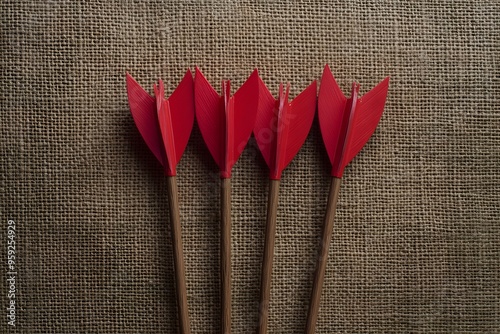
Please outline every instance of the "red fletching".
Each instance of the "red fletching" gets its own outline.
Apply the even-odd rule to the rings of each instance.
[[[137,127],[147,145],[152,152],[161,164],[165,165],[166,158],[164,154],[163,144],[162,140],[156,112],[156,105],[155,98],[151,97],[135,80],[131,75],[127,73],[127,89],[129,104],[132,116]]]
[[[292,101],[288,103],[289,89],[289,84],[284,91],[283,84],[280,84],[279,90],[278,99],[274,98],[263,81],[259,78],[259,105],[256,122],[254,128],[254,134],[259,148],[270,170],[270,179],[280,179],[283,170],[290,162],[300,149],[308,134],[312,124],[316,107],[316,80]]]
[[[253,72],[247,80],[234,95],[230,97],[230,81],[222,81],[222,96],[216,92],[197,67],[194,82],[196,115],[199,127],[204,140],[212,156],[220,169],[222,178],[229,178],[231,174],[231,169],[243,151],[250,136],[254,125],[258,106],[259,81],[257,69]]]
[[[150,96],[134,79],[132,76],[127,73],[127,87],[130,109],[135,123],[144,140],[149,148],[164,168],[166,174],[170,176],[176,175],[176,165],[180,160],[189,139],[194,120],[193,78],[189,68],[184,77],[169,99],[164,99],[164,87],[163,82],[159,79],[159,84],[154,86],[155,97]]]
[[[340,89],[328,65],[326,65],[322,76],[318,99],[318,110],[321,133],[332,165],[332,176],[341,178],[345,167],[359,152],[374,132],[382,115],[386,99],[389,83],[389,77],[386,78],[364,96],[358,97],[359,85],[353,82],[351,98],[347,99]]]

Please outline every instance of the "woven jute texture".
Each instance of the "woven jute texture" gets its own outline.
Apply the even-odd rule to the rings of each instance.
[[[1,149],[0,236],[2,267],[0,333],[176,333],[178,329],[166,183],[162,170],[141,139],[129,111],[124,77],[128,70],[147,91],[158,78],[163,78],[170,94],[187,69],[197,65],[217,89],[222,79],[231,79],[233,88],[241,85],[255,67],[275,95],[280,81],[290,82],[292,97],[321,75],[324,64],[329,63],[343,91],[348,93],[352,81],[360,81],[362,95],[389,74],[392,79],[385,111],[375,135],[345,171],[324,286],[316,333],[445,333],[500,332],[500,6],[498,1],[284,1],[1,1],[0,99]],[[302,333],[304,329],[329,184],[329,164],[316,121],[304,146],[283,174],[279,205],[269,324],[270,333]],[[220,333],[219,222],[219,179],[216,168],[196,126],[177,171],[191,325],[193,333]],[[254,333],[258,322],[259,291],[268,185],[268,170],[252,139],[234,169],[232,197],[233,333]],[[7,325],[7,219],[16,221],[16,328]]]

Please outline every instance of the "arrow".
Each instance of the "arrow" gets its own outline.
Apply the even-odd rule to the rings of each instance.
[[[172,229],[172,241],[173,247],[180,332],[184,334],[190,334],[184,262],[182,244],[180,219],[178,203],[178,195],[176,177],[176,166],[180,160],[188,141],[194,122],[193,78],[189,69],[179,85],[168,99],[164,99],[164,83],[159,79],[159,84],[154,86],[155,97],[150,96],[127,72],[127,87],[130,109],[135,123],[141,135],[149,148],[161,164],[167,177],[167,189]]]
[[[230,81],[222,81],[222,96],[216,92],[198,68],[196,68],[195,81],[195,103],[197,120],[203,138],[213,158],[220,169],[221,181],[221,255],[222,333],[231,333],[231,209],[231,186],[230,182],[231,170],[244,149],[250,137],[255,121],[258,104],[258,98],[259,86],[257,69],[253,72],[247,80],[233,96],[230,95]]]
[[[285,89],[280,83],[278,98],[274,98],[263,81],[259,77],[259,104],[254,133],[258,146],[270,170],[270,184],[268,198],[268,202],[265,243],[261,277],[261,291],[260,308],[259,333],[267,333],[267,329],[272,270],[278,201],[279,187],[282,172],[297,153],[304,142],[310,130],[316,109],[316,80],[292,101],[288,102],[289,92],[289,83]]]
[[[353,82],[351,97],[345,98],[327,64],[322,76],[318,99],[318,111],[321,134],[332,166],[332,178],[329,195],[318,260],[311,298],[306,329],[307,334],[314,333],[317,320],[322,287],[325,273],[327,257],[332,234],[333,225],[343,172],[348,163],[353,159],[366,143],[374,132],[382,115],[386,99],[389,83],[389,77],[386,78],[370,91],[363,96],[359,97],[359,84]]]

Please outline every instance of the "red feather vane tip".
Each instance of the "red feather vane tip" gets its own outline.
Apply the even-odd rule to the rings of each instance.
[[[134,121],[141,135],[149,148],[163,167],[168,176],[176,176],[176,166],[180,160],[188,142],[194,122],[194,84],[192,75],[189,68],[178,86],[167,100],[164,96],[165,90],[163,82],[160,79],[158,84],[153,86],[155,97],[149,95],[135,80],[131,75],[127,73],[127,89],[130,108]]]
[[[316,108],[316,80],[292,101],[288,101],[290,85],[288,83],[285,90],[284,85],[280,83],[279,91],[277,100],[273,97],[263,81],[259,78],[259,107],[256,122],[254,128],[254,134],[259,148],[270,170],[270,179],[279,180],[284,169],[298,152],[307,137],[313,121]]]
[[[196,68],[195,81],[195,99],[196,115],[202,136],[212,156],[220,169],[222,178],[230,178],[232,168],[245,148],[251,134],[257,113],[259,84],[257,69],[253,72],[247,80],[232,97],[230,93],[230,81],[222,81],[222,96],[216,92],[198,68]]]
[[[359,152],[374,132],[382,115],[389,86],[389,77],[386,78],[370,91],[363,96],[359,97],[359,84],[353,83],[350,99],[345,97],[339,87],[328,65],[326,65],[322,76],[318,99],[318,113],[321,132],[332,166],[331,175],[338,178],[342,177],[344,169],[347,165]]]

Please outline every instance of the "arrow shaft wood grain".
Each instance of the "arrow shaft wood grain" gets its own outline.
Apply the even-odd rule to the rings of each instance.
[[[318,258],[310,303],[306,328],[306,334],[314,334],[318,315],[322,289],[326,267],[329,248],[331,242],[335,213],[340,192],[341,180],[340,178],[332,177],[327,207],[322,234],[319,257]]]
[[[221,286],[222,298],[221,302],[222,314],[222,333],[227,334],[231,333],[231,183],[230,178],[221,178],[221,241],[220,246],[221,268]]]
[[[261,277],[261,291],[260,308],[259,333],[263,334],[267,333],[269,308],[272,271],[275,241],[278,201],[280,180],[270,180],[268,199],[268,206],[266,228],[263,259]]]
[[[170,213],[172,241],[174,260],[174,266],[176,282],[177,298],[180,333],[183,334],[190,334],[189,316],[187,300],[187,295],[184,262],[180,218],[178,200],[178,194],[176,178],[175,176],[167,176],[167,189]]]

